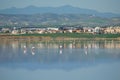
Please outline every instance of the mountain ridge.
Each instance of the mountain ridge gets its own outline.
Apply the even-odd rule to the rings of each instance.
[[[70,5],[66,5],[58,7],[38,7],[34,6],[30,5],[32,6],[28,6],[24,8],[19,8],[13,7],[6,9],[4,9],[0,10],[0,14],[41,14],[48,13],[63,14],[81,14],[94,15],[95,16],[108,18],[115,17],[120,17],[120,14],[110,13],[102,13],[95,10],[90,9],[86,9],[77,7],[74,7]]]

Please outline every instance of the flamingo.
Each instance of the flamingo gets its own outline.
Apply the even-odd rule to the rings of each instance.
[[[25,45],[24,48],[24,55],[27,51],[27,49]]]
[[[36,48],[34,47],[32,47],[31,52],[32,50],[32,55],[35,55],[34,49]]]

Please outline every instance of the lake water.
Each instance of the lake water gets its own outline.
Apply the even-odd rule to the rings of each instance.
[[[76,41],[64,42],[31,42],[11,41],[0,41],[0,80],[120,80],[120,41],[80,41],[74,42]]]

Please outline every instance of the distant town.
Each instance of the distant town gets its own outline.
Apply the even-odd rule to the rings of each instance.
[[[119,34],[120,32],[120,26],[114,26],[100,27],[96,26],[98,27],[73,27],[75,26],[71,27],[67,26],[63,26],[58,28],[52,27],[42,27],[44,28],[40,27],[20,27],[6,28],[5,27],[1,28],[0,29],[0,34],[10,34],[11,36],[11,34],[15,35],[20,34],[43,34],[58,33],[82,33],[97,34]]]

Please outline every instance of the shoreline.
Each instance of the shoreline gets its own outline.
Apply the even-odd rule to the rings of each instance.
[[[92,41],[90,40],[97,41],[103,40],[102,41],[106,40],[110,41],[108,40],[113,40],[120,41],[120,37],[116,38],[98,38],[100,37],[96,38],[97,37],[93,38],[79,38],[65,37],[59,37],[59,36],[54,38],[49,36],[23,36],[9,35],[0,35],[0,40],[8,40],[12,41],[10,40],[15,41],[78,41],[76,40],[81,41],[85,40],[88,41],[86,40],[90,41],[88,40]]]

